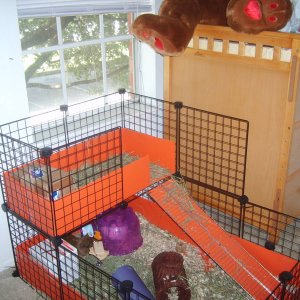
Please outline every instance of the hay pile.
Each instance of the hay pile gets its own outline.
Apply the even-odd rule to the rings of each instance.
[[[139,275],[154,296],[155,292],[153,281],[151,265],[154,258],[160,253],[164,251],[182,251],[187,278],[192,294],[192,300],[199,300],[222,299],[230,300],[243,299],[253,299],[244,291],[222,270],[217,266],[213,264],[212,268],[208,272],[206,269],[206,263],[198,248],[182,241],[165,231],[158,228],[149,222],[141,215],[137,213],[141,226],[141,231],[143,238],[143,245],[132,254],[116,257],[112,256],[108,256],[102,263],[99,268],[111,275],[118,267],[125,265],[131,265]],[[93,256],[89,255],[85,259],[94,265],[97,261]],[[169,299],[173,300],[177,299],[176,290],[174,293],[170,295]]]
[[[211,261],[212,268],[207,271],[207,263],[204,259],[205,254],[201,253],[200,249],[182,241],[165,231],[158,228],[149,222],[141,215],[137,214],[140,221],[143,244],[140,248],[131,254],[122,256],[109,256],[102,262],[98,261],[96,257],[89,255],[85,257],[86,261],[109,274],[111,274],[118,268],[124,265],[129,265],[133,267],[150,291],[155,295],[155,290],[153,281],[151,265],[154,258],[160,253],[164,251],[173,251],[180,252],[184,258],[184,265],[193,300],[199,300],[222,299],[230,300],[243,299],[253,299],[241,288],[221,269]],[[72,284],[93,299],[118,299],[117,292],[114,293],[115,297],[104,292],[115,288],[107,281],[103,283],[103,279],[96,280],[94,269],[81,262],[80,267],[82,276]],[[91,166],[85,165],[76,175],[75,181],[81,186],[93,181],[100,175],[102,176],[108,172],[113,170],[114,166],[119,167],[122,159],[122,164],[125,165],[137,159],[137,156],[130,154],[123,154],[122,158],[119,156],[114,157],[100,164]],[[169,171],[156,164],[150,163],[151,182],[153,182],[158,178],[170,175]],[[170,291],[169,300],[174,300],[178,299],[176,290]],[[185,188],[183,180],[178,179],[183,186]],[[91,289],[87,288],[92,285]]]

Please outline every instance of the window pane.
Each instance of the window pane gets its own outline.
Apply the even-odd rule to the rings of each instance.
[[[86,41],[86,40],[95,39],[99,38],[99,15],[89,15],[87,16],[70,16],[61,18],[62,34],[64,43]]]
[[[58,44],[57,38],[57,34],[56,19],[53,17],[49,18],[36,18],[20,19],[19,22],[22,49],[25,50],[34,49],[51,46]]]
[[[53,52],[39,53],[35,54],[27,55],[23,57],[23,61],[25,69],[25,76],[26,80],[28,97],[29,101],[29,108],[30,112],[35,112],[48,109],[57,108],[63,103],[62,86],[59,55],[58,51],[51,51]]]
[[[25,70],[30,110],[34,112],[56,108],[63,103],[70,104],[100,96],[105,93],[115,92],[118,88],[123,87],[133,92],[133,61],[132,40],[119,41],[129,35],[129,27],[132,22],[132,13],[112,13],[110,14],[56,17],[44,18],[28,18],[19,20]],[[100,40],[100,32],[103,32],[104,36],[111,42]],[[46,48],[52,46],[51,50]],[[105,54],[100,52],[105,50]]]
[[[107,74],[107,87],[108,93],[117,91],[121,87],[126,89],[132,91],[133,85],[132,49],[132,40],[124,41],[111,42],[106,44],[106,52]]]
[[[126,35],[129,34],[128,19],[129,14],[125,13],[119,13],[117,14],[105,14],[104,17],[104,31],[105,37],[122,35]]]
[[[67,49],[64,51],[65,55],[65,65],[66,77],[68,100],[68,104],[73,103],[84,100],[92,98],[103,94],[103,76],[102,71],[101,50],[100,45],[93,45],[91,46],[86,46]]]

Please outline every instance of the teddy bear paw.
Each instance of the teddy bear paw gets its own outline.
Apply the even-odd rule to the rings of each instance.
[[[276,31],[283,28],[289,20],[292,14],[293,9],[290,0],[230,0],[229,4],[228,4],[226,13],[227,17],[227,23],[233,30],[244,33],[255,34],[265,30],[272,31]]]

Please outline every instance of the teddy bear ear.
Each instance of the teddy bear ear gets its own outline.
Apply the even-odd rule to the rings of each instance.
[[[252,34],[256,34],[262,31],[276,31],[284,27],[290,19],[292,14],[293,8],[292,3],[288,0],[266,0],[262,1],[258,0],[230,0],[227,7],[226,13],[228,26],[229,26],[234,30],[239,32]]]

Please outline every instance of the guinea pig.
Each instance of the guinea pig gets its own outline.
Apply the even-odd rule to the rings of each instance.
[[[92,246],[93,246],[94,238],[89,236],[90,235],[86,235],[82,237],[78,237],[73,235],[74,234],[70,234],[64,237],[63,238],[63,239],[72,245],[77,248],[78,254],[81,257],[83,257],[89,254],[89,251]]]

